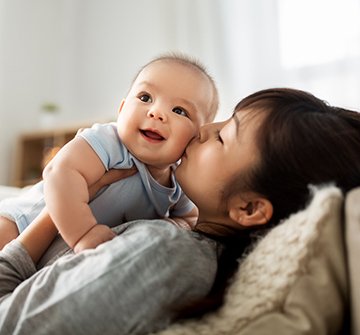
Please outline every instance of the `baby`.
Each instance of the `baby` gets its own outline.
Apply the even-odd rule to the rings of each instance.
[[[198,134],[200,126],[213,121],[218,107],[218,95],[215,83],[203,66],[196,61],[184,56],[171,54],[156,58],[144,66],[137,74],[126,97],[121,103],[117,123],[97,124],[81,132],[71,141],[63,147],[44,169],[42,182],[35,185],[22,197],[4,200],[0,205],[0,248],[21,233],[35,218],[45,206],[50,216],[67,244],[77,252],[89,248],[94,248],[101,243],[111,239],[115,236],[110,227],[129,220],[171,217],[175,223],[191,228],[197,216],[197,209],[181,190],[174,177],[173,172],[188,143]],[[90,201],[88,188],[110,169],[128,169],[136,166],[138,173],[104,188]]]

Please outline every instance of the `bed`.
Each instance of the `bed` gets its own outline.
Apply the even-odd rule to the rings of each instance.
[[[22,189],[17,187],[6,186],[0,185],[0,200],[1,200],[5,198],[11,197],[19,195],[22,191]]]
[[[357,263],[360,256],[360,188],[355,189],[344,196],[336,187],[330,186],[314,190],[314,198],[305,210],[294,214],[267,234],[248,255],[239,261],[240,265],[239,269],[229,286],[224,304],[220,309],[201,318],[175,324],[161,332],[157,335],[206,335],[237,334],[241,335],[282,334],[360,334],[360,321],[358,317],[360,309],[360,271]],[[0,198],[17,195],[23,190],[3,185],[0,189]]]

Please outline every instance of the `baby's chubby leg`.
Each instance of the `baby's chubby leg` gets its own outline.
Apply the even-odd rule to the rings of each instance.
[[[7,218],[0,216],[0,250],[9,242],[14,239],[19,235],[19,232],[17,226],[15,222]]]
[[[54,239],[58,232],[49,215],[48,214],[46,209],[43,209],[30,225],[19,235],[19,231],[15,222],[4,217],[0,216],[0,251],[8,243],[12,240],[17,238],[27,250],[35,264],[40,258]]]

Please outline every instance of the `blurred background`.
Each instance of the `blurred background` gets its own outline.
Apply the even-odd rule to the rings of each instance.
[[[127,0],[0,0],[0,184],[23,186],[38,177],[39,167],[35,163],[44,158],[45,151],[64,142],[73,136],[74,129],[91,124],[115,119],[120,101],[125,96],[130,83],[138,69],[153,57],[168,51],[181,51],[200,59],[217,81],[221,97],[218,120],[226,119],[239,99],[256,90],[277,86],[288,86],[307,90],[330,103],[358,110],[360,106],[360,0]],[[56,134],[63,137],[60,142]],[[38,156],[40,150],[43,156]]]

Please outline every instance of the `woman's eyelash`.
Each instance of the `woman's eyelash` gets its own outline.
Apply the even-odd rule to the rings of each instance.
[[[220,134],[220,131],[217,131],[216,134],[218,140],[223,144],[223,140]]]

